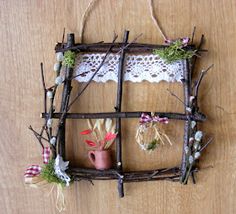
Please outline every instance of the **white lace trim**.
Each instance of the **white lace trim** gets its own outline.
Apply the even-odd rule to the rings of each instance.
[[[159,82],[163,80],[170,82],[180,82],[183,77],[183,72],[186,67],[186,61],[182,60],[169,64],[161,59],[156,55],[152,54],[140,55],[130,54],[126,54],[125,60],[124,71],[124,81],[140,82],[144,80],[151,82]],[[76,60],[75,75],[80,75],[75,79],[81,82],[88,82],[91,77],[94,73],[102,61],[105,55],[104,53],[84,53],[82,54],[78,54]],[[117,54],[110,54],[107,58],[106,62],[99,71],[93,79],[94,81],[99,82],[106,82],[110,80],[117,82],[119,60],[120,56]]]

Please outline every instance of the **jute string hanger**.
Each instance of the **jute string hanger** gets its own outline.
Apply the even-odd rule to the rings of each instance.
[[[84,33],[88,19],[92,11],[95,7],[96,3],[100,0],[92,0],[88,5],[84,13],[83,13],[81,22],[80,27],[80,40],[82,44],[84,40]],[[151,18],[154,24],[161,35],[163,37],[164,41],[168,41],[168,38],[161,27],[161,26],[158,20],[155,15],[154,10],[154,4],[153,0],[148,0],[148,2],[150,13]]]

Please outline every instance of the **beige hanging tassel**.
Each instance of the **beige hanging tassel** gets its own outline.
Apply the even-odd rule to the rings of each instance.
[[[61,184],[57,184],[57,191],[56,206],[57,210],[60,212],[64,211],[66,209],[65,204],[65,200],[63,190],[63,188]]]

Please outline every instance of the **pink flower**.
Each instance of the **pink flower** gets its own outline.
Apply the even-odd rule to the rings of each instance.
[[[187,46],[190,39],[187,37],[183,37],[185,38],[181,38],[181,41],[183,46]]]

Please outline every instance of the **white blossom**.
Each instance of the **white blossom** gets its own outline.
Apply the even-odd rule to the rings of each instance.
[[[197,141],[201,141],[203,135],[202,131],[197,131],[195,134],[195,140]]]
[[[196,152],[194,155],[194,159],[198,159],[201,155],[201,153],[200,152]]]
[[[47,97],[50,99],[54,98],[53,97],[53,92],[51,91],[47,91]]]
[[[52,137],[50,140],[50,145],[51,143],[54,147],[56,143],[56,137]]]
[[[47,127],[50,128],[52,127],[53,121],[52,119],[48,119],[47,122]]]
[[[58,72],[60,68],[60,64],[61,63],[57,62],[54,64],[54,68],[53,66],[54,71]]]
[[[196,121],[191,121],[191,128],[193,129],[196,125]]]
[[[189,99],[190,103],[192,103],[195,97],[194,96],[190,96],[190,101]]]
[[[193,110],[189,107],[186,107],[186,111],[190,112],[191,114],[192,111]]]
[[[63,78],[60,76],[58,76],[55,80],[55,84],[58,85],[62,84],[63,82]]]
[[[194,160],[193,156],[190,155],[189,158],[189,164],[192,164]]]
[[[197,141],[195,142],[194,142],[193,146],[196,151],[199,147],[199,142]]]
[[[192,137],[189,138],[189,143],[193,144],[192,143],[194,142],[194,138]]]
[[[184,147],[185,154],[188,154],[189,152],[189,147],[187,146]]]
[[[57,54],[56,52],[56,57],[57,61],[61,62],[62,60],[63,62],[64,56],[62,52],[58,52]]]

